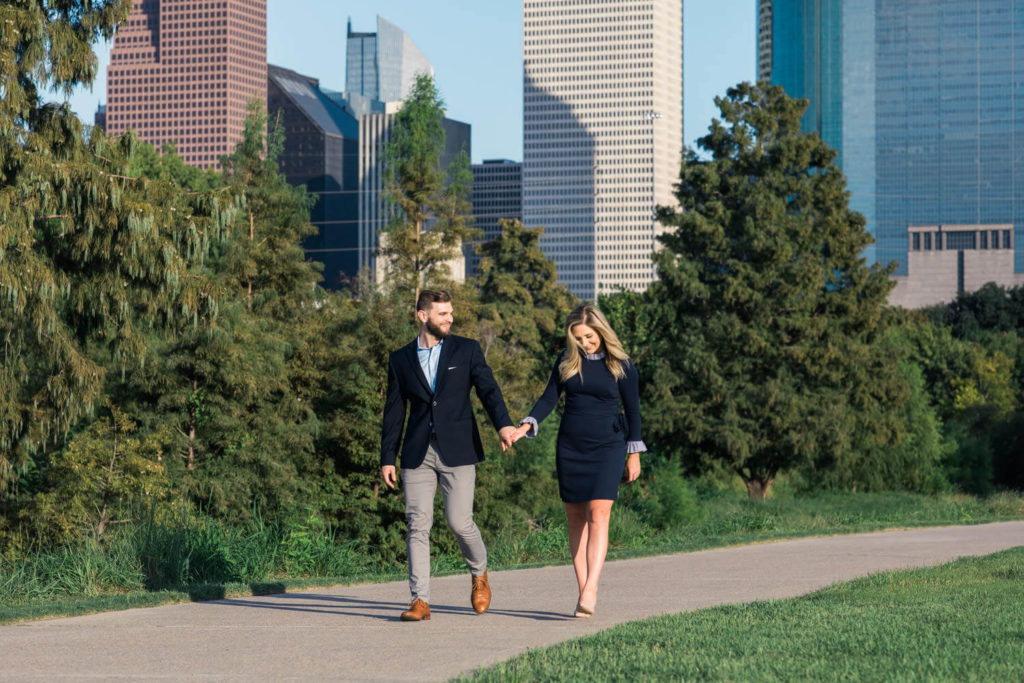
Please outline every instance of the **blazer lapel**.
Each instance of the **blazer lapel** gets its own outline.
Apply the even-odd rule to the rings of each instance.
[[[437,376],[435,384],[435,393],[439,395],[443,387],[444,381],[447,376],[448,372],[449,363],[455,350],[456,343],[454,337],[449,336],[443,343],[437,370]]]
[[[430,388],[419,362],[417,349],[418,347],[418,338],[406,346],[407,351],[406,355],[411,371],[419,381],[420,385],[429,396],[433,393]]]

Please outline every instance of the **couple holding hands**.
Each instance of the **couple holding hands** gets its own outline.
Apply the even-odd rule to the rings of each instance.
[[[491,595],[486,569],[486,550],[473,517],[475,464],[483,459],[483,450],[469,398],[470,388],[474,388],[501,439],[503,451],[524,436],[531,438],[564,393],[565,407],[557,438],[556,465],[560,495],[566,510],[570,548],[579,589],[574,616],[584,618],[594,614],[599,579],[607,551],[610,513],[622,478],[633,482],[640,474],[640,452],[647,450],[641,439],[638,374],[603,314],[594,306],[582,305],[570,314],[566,323],[566,349],[556,360],[546,388],[528,416],[515,428],[478,341],[449,334],[453,319],[453,307],[448,292],[425,290],[418,297],[416,315],[422,329],[415,340],[390,355],[381,444],[381,475],[387,487],[396,488],[396,462],[401,442],[402,475],[408,532],[407,543],[411,607],[400,615],[403,621],[430,620],[429,595],[430,554],[429,536],[433,521],[433,505],[438,483],[442,490],[446,520],[455,535],[472,576],[471,605],[478,614],[487,611]]]

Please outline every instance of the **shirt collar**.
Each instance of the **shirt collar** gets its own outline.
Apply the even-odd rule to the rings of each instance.
[[[605,358],[607,352],[603,351],[591,354],[591,353],[584,354],[588,360],[599,360]]]
[[[427,347],[421,346],[419,342],[420,338],[418,334],[415,340],[417,347],[417,351],[425,351],[432,352],[436,347],[439,351],[445,340],[443,338],[439,340],[435,347]]]

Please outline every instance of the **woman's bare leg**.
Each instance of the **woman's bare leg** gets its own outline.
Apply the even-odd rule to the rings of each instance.
[[[612,507],[614,500],[594,500],[586,503],[586,572],[580,595],[580,603],[591,608],[596,605],[598,586],[600,576],[607,553],[610,517]]]
[[[588,577],[587,560],[588,534],[587,529],[588,503],[565,503],[568,526],[569,546],[581,596]]]

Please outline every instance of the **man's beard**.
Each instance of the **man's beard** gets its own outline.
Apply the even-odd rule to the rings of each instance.
[[[444,331],[438,326],[428,320],[425,322],[425,326],[428,332],[436,338],[441,339],[447,337],[449,333],[448,331]]]

